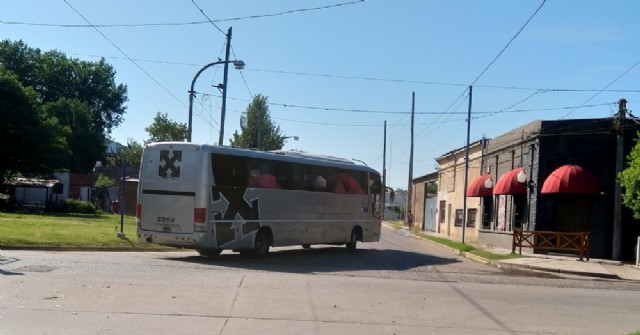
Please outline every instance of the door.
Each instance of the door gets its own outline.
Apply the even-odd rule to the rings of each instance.
[[[435,231],[435,226],[437,217],[436,214],[436,197],[433,195],[427,195],[424,201],[423,230],[426,231]]]

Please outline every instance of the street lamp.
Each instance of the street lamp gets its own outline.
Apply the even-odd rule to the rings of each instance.
[[[298,141],[299,139],[299,137],[297,136],[284,136],[286,137],[282,137],[283,142],[286,139],[293,138],[294,141]]]
[[[187,142],[191,142],[192,138],[192,128],[193,106],[193,101],[195,93],[194,88],[195,83],[200,74],[209,67],[220,64],[226,64],[233,63],[235,68],[239,70],[244,69],[245,63],[241,60],[233,60],[231,61],[219,61],[211,63],[206,65],[201,69],[197,72],[192,81],[189,93],[189,112],[188,127]],[[226,101],[226,94],[223,94],[223,99],[221,113],[220,135],[219,140],[219,145],[223,145],[224,124]],[[226,79],[225,84],[221,87],[224,91],[222,92],[226,93]]]

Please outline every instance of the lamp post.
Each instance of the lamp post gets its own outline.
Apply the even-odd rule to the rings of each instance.
[[[283,141],[287,139],[291,138],[295,141],[298,141],[299,139],[299,137],[297,136],[284,136],[286,137],[282,137],[282,139]]]
[[[206,65],[201,69],[197,72],[192,81],[189,93],[189,112],[188,127],[187,142],[191,142],[192,138],[192,130],[193,108],[193,101],[195,93],[194,88],[195,83],[197,79],[203,71],[212,66],[222,64],[226,64],[233,63],[235,68],[240,70],[244,69],[245,63],[241,60],[234,60],[230,61],[219,61],[211,63]],[[221,114],[221,123],[219,145],[222,145],[223,133],[224,117],[225,119],[226,94],[223,94],[223,100]],[[226,88],[223,84],[222,88],[226,93]]]

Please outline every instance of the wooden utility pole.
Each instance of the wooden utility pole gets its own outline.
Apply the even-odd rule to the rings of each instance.
[[[615,179],[614,202],[613,234],[612,241],[612,260],[621,260],[622,219],[621,216],[621,185],[617,178],[618,175],[622,172],[624,164],[624,127],[626,116],[626,105],[627,101],[624,99],[619,99],[619,108],[616,127],[617,132],[616,141],[616,158]]]
[[[382,192],[383,198],[382,219],[385,219],[386,205],[386,193],[387,189],[386,180],[386,139],[387,135],[386,131],[387,125],[386,119],[384,122],[383,149],[383,167],[382,172],[383,170],[382,179]]]
[[[228,69],[230,53],[230,46],[232,34],[232,27],[229,27],[227,34],[227,39],[225,59],[223,77],[222,103],[221,108],[221,118],[219,138],[219,145],[223,147],[224,135],[224,131],[226,108],[227,89],[228,77]]]
[[[463,189],[463,208],[462,231],[462,237],[461,241],[464,245],[465,239],[467,212],[467,195],[466,193],[468,181],[469,157],[470,128],[471,119],[472,97],[472,86],[469,86],[469,101],[468,105],[467,126],[466,142],[465,155],[465,165]]]
[[[409,166],[408,187],[407,202],[406,206],[405,217],[412,208],[412,190],[413,168],[414,146],[414,125],[415,103],[415,92],[412,92],[412,108],[411,115],[410,138],[410,151]]]

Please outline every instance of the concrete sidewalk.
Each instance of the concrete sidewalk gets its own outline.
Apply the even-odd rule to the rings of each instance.
[[[578,256],[551,255],[522,253],[523,258],[495,261],[495,266],[526,268],[543,271],[563,273],[592,277],[640,281],[640,267],[630,264],[615,261],[598,259],[591,259],[588,261],[580,261]],[[484,250],[494,253],[501,253],[494,248],[488,248]],[[512,251],[506,250],[507,254]]]
[[[600,278],[627,280],[640,282],[640,267],[635,265],[611,260],[593,259],[593,258],[588,261],[580,261],[578,256],[550,254],[540,254],[522,253],[522,258],[499,260],[489,260],[470,253],[451,249],[454,252],[464,257],[495,266],[505,268],[520,268],[551,272],[562,273]],[[511,250],[500,248],[488,247],[484,247],[480,245],[472,245],[477,249],[483,250],[495,254],[511,254]],[[442,236],[438,234],[426,232],[428,234],[439,237],[448,239],[448,236]],[[398,228],[405,231],[408,236],[409,232],[407,228]],[[427,239],[423,239],[432,243],[438,243]],[[420,238],[418,235],[413,234],[413,236]]]

